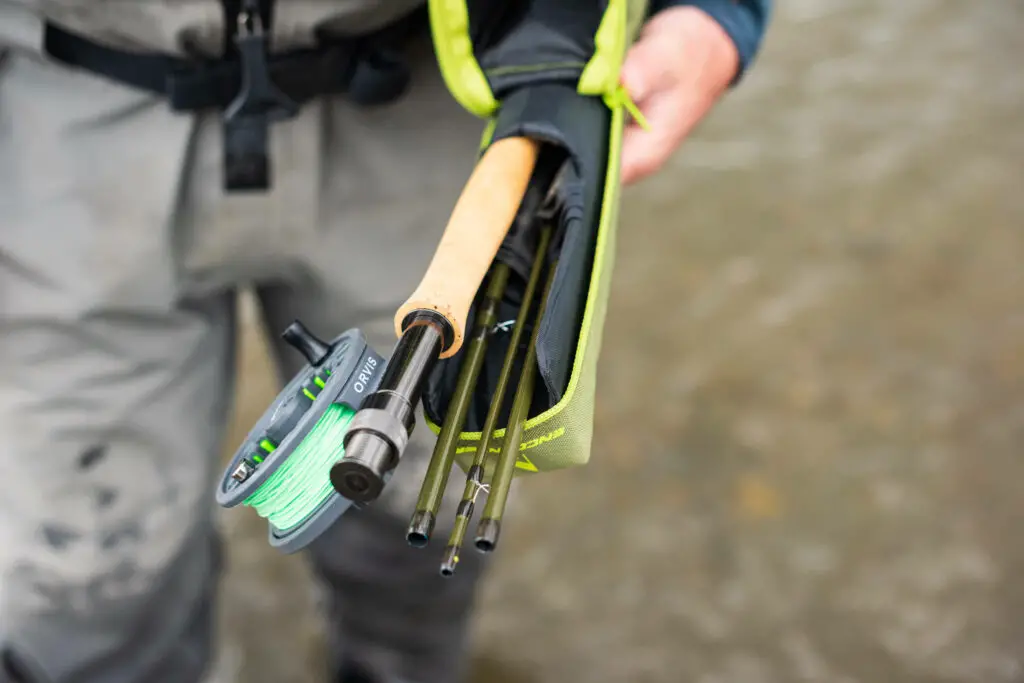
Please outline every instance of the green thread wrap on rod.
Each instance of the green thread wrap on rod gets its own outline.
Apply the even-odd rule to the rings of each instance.
[[[253,507],[260,516],[266,518],[273,526],[285,532],[303,522],[325,500],[334,492],[329,476],[330,466],[344,454],[343,438],[355,413],[350,407],[332,403],[303,440],[272,475],[253,494],[243,501],[244,506]]]

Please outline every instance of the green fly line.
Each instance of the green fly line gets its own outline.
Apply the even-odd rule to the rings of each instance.
[[[244,505],[254,508],[259,515],[265,518],[277,529],[285,531],[303,522],[334,490],[329,478],[330,466],[344,454],[343,440],[355,411],[344,405],[332,403],[310,432],[281,465],[253,494],[243,501]],[[264,450],[269,450],[266,443],[260,443]]]

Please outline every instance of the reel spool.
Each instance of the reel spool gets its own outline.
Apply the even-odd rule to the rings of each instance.
[[[301,352],[309,362],[288,383],[256,423],[232,458],[217,487],[216,498],[219,505],[229,508],[242,504],[253,508],[268,521],[270,545],[287,554],[293,553],[306,546],[333,524],[353,503],[335,490],[329,478],[331,466],[344,451],[343,438],[352,418],[366,397],[378,388],[386,363],[368,344],[359,329],[349,329],[327,344],[319,340],[296,320],[281,336]]]

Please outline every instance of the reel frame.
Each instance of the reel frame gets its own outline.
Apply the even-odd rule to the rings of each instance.
[[[255,493],[283,464],[308,435],[332,404],[339,404],[358,412],[364,399],[378,388],[386,366],[385,360],[367,342],[362,332],[356,328],[348,329],[325,346],[296,321],[283,336],[306,355],[309,362],[293,376],[256,422],[234,454],[219,480],[215,495],[218,504],[225,508],[236,507]],[[268,537],[271,546],[286,554],[301,550],[319,536],[354,504],[334,490],[299,524],[283,531],[268,522]],[[306,351],[317,342],[325,353],[317,358]],[[299,337],[299,344],[288,337],[290,333]],[[263,444],[268,443],[274,448],[268,450]]]

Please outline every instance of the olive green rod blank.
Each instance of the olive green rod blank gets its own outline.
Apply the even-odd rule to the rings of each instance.
[[[528,418],[534,392],[534,386],[537,374],[536,363],[536,348],[540,329],[557,266],[557,259],[551,264],[530,340],[526,350],[521,378],[513,402],[503,443],[490,484],[486,502],[474,541],[476,548],[482,552],[492,552],[496,547],[500,531],[502,518],[513,479],[525,425]]]
[[[540,278],[551,235],[551,227],[546,225],[541,230],[537,248],[537,254],[529,275],[523,297],[523,303],[517,316],[519,323],[513,327],[501,370],[481,432],[481,438],[471,467],[467,470],[466,481],[462,499],[458,507],[455,521],[441,567],[442,576],[451,576],[454,572],[460,550],[471,518],[476,497],[484,482],[484,466],[513,369],[516,355],[521,343],[523,332]]]
[[[422,485],[416,509],[409,526],[406,539],[413,547],[423,547],[427,545],[435,524],[436,518],[451,471],[459,436],[466,417],[476,383],[484,360],[488,337],[497,320],[498,307],[505,292],[509,275],[509,267],[503,263],[496,263],[492,268],[485,294],[478,312],[445,419],[436,441]]]
[[[419,500],[407,533],[407,541],[415,547],[424,547],[429,541],[453,464],[458,443],[485,354],[487,342],[497,321],[497,312],[510,272],[506,264],[497,263],[483,300],[465,358],[462,365],[444,423],[440,431],[423,483]],[[541,232],[535,260],[524,293],[524,303],[517,317],[522,320],[528,313],[537,285],[550,238],[550,231],[546,226]],[[512,370],[510,365],[521,338],[521,324],[513,328],[505,363],[509,368],[503,367],[493,398],[500,405]]]

